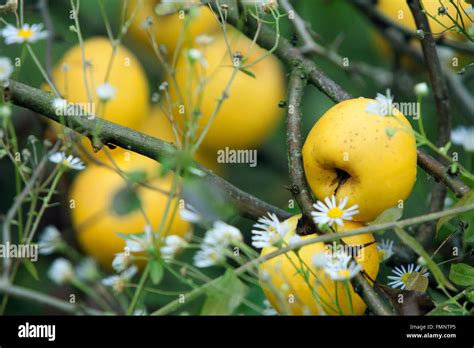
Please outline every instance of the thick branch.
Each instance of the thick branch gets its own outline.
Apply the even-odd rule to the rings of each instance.
[[[437,145],[441,147],[445,145],[450,139],[451,127],[451,117],[449,101],[447,89],[440,61],[437,52],[436,45],[427,16],[423,11],[421,5],[418,0],[408,0],[408,5],[413,15],[418,30],[421,30],[423,34],[417,38],[420,39],[425,62],[427,66],[432,86],[437,113]],[[431,198],[430,211],[435,212],[443,209],[447,191],[446,187],[442,183],[433,185],[431,192]],[[422,226],[417,235],[422,244],[427,246],[434,236],[436,229],[435,223],[431,222]]]
[[[288,155],[289,169],[291,184],[291,191],[297,202],[307,222],[312,222],[311,212],[313,209],[313,200],[306,181],[301,151],[303,142],[301,132],[301,126],[302,116],[300,106],[306,84],[306,76],[299,67],[295,67],[291,73],[288,88],[289,92],[288,97],[287,124],[287,137]],[[317,229],[312,228],[313,232]]]
[[[92,134],[100,128],[98,135],[101,143],[94,146],[108,145],[117,146],[135,152],[161,162],[166,156],[173,156],[176,149],[172,144],[117,124],[97,118],[91,119],[85,116],[75,117],[65,117],[67,126],[75,131],[92,139]],[[286,219],[292,215],[255,197],[239,189],[200,165],[196,163],[197,167],[205,173],[202,179],[221,190],[228,200],[245,216],[254,219],[265,215],[269,212],[274,213],[281,219]],[[56,114],[52,104],[53,98],[50,94],[15,81],[10,80],[6,93],[7,97],[16,105],[23,107],[59,122],[61,117]],[[97,127],[98,122],[101,122],[101,126]]]

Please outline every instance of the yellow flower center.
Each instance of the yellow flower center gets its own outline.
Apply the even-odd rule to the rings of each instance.
[[[21,29],[18,31],[18,35],[20,38],[27,39],[33,36],[33,32],[29,29]]]
[[[331,209],[327,212],[328,217],[333,218],[341,218],[343,215],[344,211],[341,209],[336,207]]]
[[[410,272],[411,273],[407,273],[401,276],[400,279],[403,283],[405,283],[409,280],[408,279],[412,273]]]
[[[345,270],[341,270],[337,273],[342,277],[347,278],[350,276],[350,271],[346,269]]]

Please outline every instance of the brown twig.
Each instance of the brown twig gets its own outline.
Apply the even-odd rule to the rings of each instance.
[[[447,88],[446,83],[439,58],[437,52],[436,45],[427,16],[423,11],[421,5],[418,0],[408,0],[408,5],[413,15],[418,30],[420,34],[418,37],[420,39],[424,57],[432,84],[433,91],[437,113],[437,146],[442,147],[450,140],[451,126],[451,114]],[[446,186],[441,182],[433,185],[431,192],[430,212],[442,211],[447,193]],[[417,235],[418,239],[426,248],[434,238],[436,226],[432,221],[420,227]]]
[[[376,26],[380,29],[381,34],[388,39],[397,52],[406,54],[416,62],[421,65],[425,66],[425,61],[422,53],[417,48],[412,45],[408,44],[407,39],[416,37],[416,33],[409,30],[380,13],[373,4],[365,0],[353,0],[352,4]],[[445,66],[441,66],[442,73],[446,78],[450,91],[456,98],[464,111],[463,115],[470,120],[474,120],[474,98],[470,96],[465,87],[461,82],[459,76]],[[435,41],[441,44],[445,43],[445,39],[439,39]]]
[[[436,179],[440,181],[450,189],[457,195],[455,196],[461,197],[468,192],[469,192],[470,188],[466,184],[449,173],[448,167],[444,166],[438,161],[434,158],[418,149],[418,165],[424,170]]]
[[[301,210],[303,215],[312,226],[312,230],[316,231],[311,214],[312,208],[314,202],[307,184],[304,170],[301,150],[303,142],[301,132],[301,126],[302,116],[300,106],[306,84],[307,83],[306,76],[299,66],[293,68],[289,78],[288,88],[287,129],[288,163],[291,183],[291,191],[297,202]]]

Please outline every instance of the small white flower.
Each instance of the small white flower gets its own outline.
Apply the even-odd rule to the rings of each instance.
[[[205,46],[211,44],[214,40],[214,38],[215,37],[203,34],[202,35],[198,35],[195,39],[195,43],[201,45]]]
[[[329,258],[326,252],[321,251],[313,255],[312,260],[313,265],[318,268],[320,268],[325,267],[329,260]]]
[[[99,273],[98,268],[96,262],[91,258],[90,257],[83,259],[75,268],[75,273],[80,280],[88,281],[92,281],[96,280],[99,276]]]
[[[203,54],[200,50],[193,48],[192,48],[188,50],[187,53],[188,58],[191,63],[199,62],[203,67],[207,67],[208,65],[208,63]]]
[[[474,127],[459,127],[451,131],[451,139],[452,143],[462,146],[465,150],[470,152],[474,152]]]
[[[41,24],[34,24],[30,26],[30,25],[26,23],[20,28],[18,28],[9,24],[1,31],[1,36],[5,37],[5,44],[9,45],[11,44],[28,42],[29,43],[34,43],[41,39],[45,39],[48,35],[48,31],[42,31],[43,25]]]
[[[147,225],[145,227],[145,233],[140,235],[133,235],[129,237],[131,238],[126,240],[126,249],[127,247],[130,252],[140,252],[144,251],[149,250],[149,248],[153,247],[153,238],[151,226]]]
[[[132,262],[132,258],[130,254],[127,254],[123,252],[121,253],[117,253],[114,258],[112,262],[112,268],[117,272],[121,272],[125,270],[131,266]]]
[[[66,115],[67,111],[68,103],[66,99],[60,98],[54,98],[52,102],[52,107],[54,108],[56,116],[57,115]]]
[[[116,94],[116,88],[111,85],[112,84],[106,83],[102,83],[104,84],[101,84],[97,87],[96,92],[98,97],[102,102],[106,102],[114,98]]]
[[[191,60],[198,61],[203,58],[203,55],[201,51],[197,49],[193,48],[192,48],[188,50],[188,55]]]
[[[347,209],[343,209],[346,205],[348,200],[347,196],[341,201],[336,205],[336,199],[334,195],[332,195],[331,198],[327,197],[324,200],[326,204],[318,200],[318,202],[312,206],[317,210],[311,213],[313,219],[316,224],[325,224],[332,225],[335,223],[340,226],[344,226],[344,220],[352,220],[353,216],[359,213],[358,209],[358,205],[354,205]]]
[[[57,258],[53,263],[47,273],[49,278],[56,284],[60,285],[68,283],[74,279],[74,271],[72,265],[69,261],[64,258]]]
[[[288,221],[280,222],[274,213],[268,213],[268,217],[266,216],[262,217],[258,219],[258,223],[253,226],[255,228],[252,232],[252,245],[257,248],[262,248],[275,245],[283,241],[284,237],[288,233],[290,228],[287,222]]]
[[[203,245],[201,249],[195,254],[194,259],[194,263],[196,267],[203,268],[209,267],[221,263],[225,258],[224,252],[224,248],[217,246],[207,245]]]
[[[227,224],[221,221],[215,221],[212,229],[206,232],[204,239],[204,244],[211,245],[215,245],[219,246],[226,247],[230,245],[234,245],[239,242],[243,240],[240,230],[233,226]]]
[[[174,235],[169,235],[164,238],[163,243],[163,244],[160,248],[160,252],[163,259],[167,260],[171,259],[180,251],[186,247],[187,243],[184,239],[178,236]]]
[[[403,265],[399,267],[395,267],[391,272],[396,275],[387,277],[392,281],[387,284],[394,288],[398,288],[405,289],[407,281],[412,273],[418,272],[423,276],[428,277],[429,273],[423,268],[419,265],[409,264],[406,269]]]
[[[49,225],[44,230],[40,236],[38,241],[39,253],[43,255],[48,255],[52,254],[63,241],[61,235],[59,231],[55,226]]]
[[[81,170],[85,169],[85,166],[83,162],[78,158],[71,155],[67,156],[64,152],[57,152],[49,156],[49,160],[54,163],[59,164],[68,169]]]
[[[375,100],[369,102],[365,110],[368,113],[383,116],[390,116],[394,110],[392,103],[394,98],[390,93],[390,89],[387,89],[387,95],[382,95],[384,94],[377,93]]]
[[[181,208],[179,211],[180,216],[182,220],[194,223],[200,222],[202,219],[201,215],[199,214],[195,208],[188,204],[187,204],[185,208]]]
[[[382,239],[380,243],[377,243],[378,253],[379,251],[380,262],[383,262],[387,260],[392,256],[394,255],[393,249],[394,241],[392,240],[388,240]]]
[[[324,269],[326,274],[333,280],[337,281],[342,280],[347,280],[351,279],[361,271],[360,267],[354,260],[349,262],[341,262],[332,264],[328,263]]]
[[[428,85],[424,82],[423,83],[419,83],[414,86],[414,91],[415,95],[420,96],[424,96],[428,95],[429,91]]]
[[[3,82],[9,79],[14,70],[13,66],[10,59],[6,57],[0,57],[0,82]]]
[[[123,291],[126,285],[130,280],[137,272],[138,270],[136,266],[132,266],[123,272],[119,275],[114,275],[107,277],[102,280],[103,285],[112,287],[117,293],[119,293]]]

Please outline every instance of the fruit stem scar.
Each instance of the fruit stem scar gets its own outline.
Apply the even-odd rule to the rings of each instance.
[[[338,189],[348,181],[351,177],[351,175],[347,172],[341,169],[337,168],[336,169],[336,176],[330,184],[330,186],[332,186],[337,183],[337,186],[334,191],[334,195],[336,195],[338,191]]]

